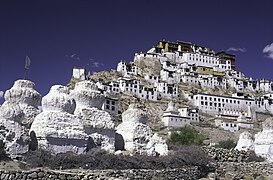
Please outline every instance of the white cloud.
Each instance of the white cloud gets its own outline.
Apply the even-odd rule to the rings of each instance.
[[[65,55],[66,57],[74,60],[80,60],[80,57],[76,54],[72,54],[70,55]]]
[[[247,51],[247,49],[245,48],[239,48],[231,47],[226,50],[228,51],[241,52],[243,53]]]
[[[95,60],[91,58],[89,59],[91,63],[91,67],[95,67],[96,68],[104,66],[104,64],[96,61],[93,61]],[[89,62],[88,65],[90,65]]]
[[[263,52],[266,56],[267,57],[271,59],[273,59],[273,43],[270,44],[265,47],[264,46]]]
[[[2,91],[0,91],[0,99],[3,98],[4,94],[4,92]]]

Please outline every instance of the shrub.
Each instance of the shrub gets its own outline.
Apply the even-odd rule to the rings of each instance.
[[[236,144],[233,140],[230,139],[226,140],[220,141],[216,147],[226,149],[230,149],[235,148]]]
[[[48,167],[52,169],[59,169],[60,167],[63,169],[81,168],[88,169],[157,169],[176,168],[180,168],[183,166],[198,166],[203,168],[207,168],[207,164],[209,163],[210,159],[207,154],[202,151],[199,146],[173,146],[170,155],[166,156],[160,156],[156,157],[140,155],[131,156],[129,155],[118,155],[110,154],[104,151],[96,149],[91,149],[87,154],[77,155],[70,152],[57,154],[58,155],[50,155],[49,152],[39,150],[37,151],[31,151],[25,156],[25,160],[27,164],[31,167]]]
[[[28,165],[29,163],[31,167],[42,167],[46,166],[49,167],[49,164],[53,161],[54,163],[54,159],[53,157],[50,153],[50,152],[43,150],[38,150],[34,151],[30,151],[25,155],[24,160]]]
[[[0,161],[5,160],[3,161],[8,160],[9,160],[9,159],[5,151],[5,145],[3,141],[1,139],[0,142]]]
[[[197,131],[193,126],[187,126],[180,128],[181,129],[177,132],[173,132],[167,142],[169,143],[167,144],[184,145],[202,145],[204,138],[204,136]]]

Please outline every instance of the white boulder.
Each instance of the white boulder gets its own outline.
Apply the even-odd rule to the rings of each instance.
[[[143,124],[147,122],[147,118],[145,112],[138,108],[137,107],[137,106],[133,104],[129,106],[129,108],[122,115],[122,122],[116,129],[116,133],[122,137],[119,141],[123,140],[124,143],[119,142],[115,142],[119,144],[124,144],[124,149],[128,151],[133,154],[152,155],[157,155],[155,154],[163,155],[167,155],[168,151],[167,145],[166,145],[165,141],[160,138],[156,135],[153,135],[153,133],[150,127],[145,124]]]
[[[28,129],[36,116],[36,115],[40,113],[38,106],[40,102],[40,95],[34,88],[34,83],[28,80],[16,80],[12,88],[6,91],[4,96],[5,100],[3,104],[0,108],[0,123],[1,125],[0,140],[4,141],[6,153],[12,158],[20,157],[20,156],[28,151],[28,146],[29,140],[28,133]]]
[[[254,138],[252,134],[250,132],[246,131],[242,133],[241,132],[239,139],[235,148],[236,149],[240,151],[244,150],[245,151],[249,151],[249,150],[253,151],[254,149]]]
[[[90,81],[82,81],[77,83],[76,82],[74,90],[71,91],[71,96],[76,100],[77,104],[77,108],[81,107],[90,108],[94,107],[100,109],[101,109],[104,101],[104,97],[100,92],[96,84]]]
[[[32,133],[34,132],[38,140],[38,147],[42,149],[49,150],[54,154],[62,153],[70,151],[79,154],[85,153],[86,149],[87,141],[87,136],[82,125],[79,120],[76,116],[72,114],[74,111],[76,106],[75,101],[72,97],[69,96],[69,90],[66,86],[56,85],[52,86],[49,92],[42,100],[43,112],[38,115],[32,124],[30,131]]]
[[[107,111],[100,110],[104,101],[104,97],[98,90],[97,86],[93,82],[87,81],[83,81],[76,83],[75,88],[71,93],[71,95],[76,101],[76,109],[74,113],[80,120],[84,128],[86,135],[87,133],[89,138],[88,141],[88,149],[95,148],[93,147],[98,147],[111,153],[114,153],[115,149],[115,133],[114,124],[110,115]]]
[[[265,158],[269,161],[273,162],[273,124],[273,118],[271,117],[270,117],[263,122],[263,130],[255,135],[254,148],[256,154],[261,156]]]

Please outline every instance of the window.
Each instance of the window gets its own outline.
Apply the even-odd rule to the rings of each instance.
[[[115,101],[112,101],[112,105],[115,105]]]
[[[110,106],[108,105],[106,105],[106,109],[110,110]]]

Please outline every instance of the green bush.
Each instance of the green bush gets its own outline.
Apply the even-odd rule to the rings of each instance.
[[[233,140],[229,139],[227,140],[220,141],[216,147],[222,148],[225,149],[230,149],[235,148],[236,144]]]
[[[202,145],[204,138],[204,136],[200,133],[192,126],[187,126],[180,128],[181,129],[177,132],[173,132],[167,142],[169,143],[167,144],[182,145]]]

